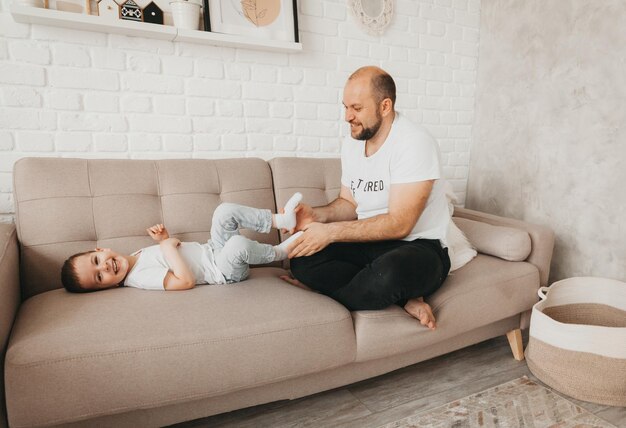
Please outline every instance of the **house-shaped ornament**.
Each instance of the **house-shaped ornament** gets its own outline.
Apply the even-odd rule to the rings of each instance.
[[[120,7],[118,3],[114,0],[100,0],[97,5],[98,11],[98,15],[108,20],[113,20],[117,21],[120,17]]]
[[[142,9],[132,0],[127,0],[121,5],[120,18],[126,20],[139,21],[140,23],[143,19]]]
[[[143,18],[144,22],[163,25],[164,19],[163,11],[152,1],[143,9]]]

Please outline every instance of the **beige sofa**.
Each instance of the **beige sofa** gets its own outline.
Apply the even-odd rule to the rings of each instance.
[[[337,159],[278,158],[268,163],[259,159],[201,160],[100,160],[29,158],[18,161],[14,169],[16,225],[0,224],[0,335],[5,379],[0,391],[7,410],[0,423],[16,427],[56,425],[116,426],[161,426],[277,400],[296,398],[372,377],[525,327],[527,312],[536,301],[536,290],[547,281],[554,240],[552,232],[543,227],[463,209],[456,210],[456,216],[528,231],[533,247],[526,261],[512,262],[482,254],[451,275],[440,290],[428,299],[438,317],[439,329],[430,332],[396,306],[380,311],[350,312],[330,298],[291,286],[279,280],[280,267],[259,267],[242,283],[223,286],[200,286],[184,292],[160,292],[123,288],[82,295],[70,294],[60,288],[59,269],[68,255],[99,246],[129,252],[152,243],[144,228],[160,221],[179,239],[205,241],[209,236],[212,210],[223,200],[276,210],[295,190],[303,193],[306,202],[319,206],[337,197],[341,165]],[[251,234],[253,238],[274,244],[280,239],[276,232],[269,235]]]

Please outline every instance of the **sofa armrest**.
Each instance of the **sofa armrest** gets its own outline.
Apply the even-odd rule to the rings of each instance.
[[[534,265],[538,268],[540,275],[540,286],[546,286],[548,282],[551,261],[553,253],[555,237],[553,231],[547,227],[529,223],[519,220],[494,215],[459,207],[455,207],[454,216],[498,226],[502,226],[516,228],[528,232],[531,240],[531,251],[526,261]]]
[[[4,359],[9,337],[21,299],[19,276],[19,255],[16,231],[15,225],[0,223],[0,427],[7,426],[7,419],[5,403],[4,372]]]

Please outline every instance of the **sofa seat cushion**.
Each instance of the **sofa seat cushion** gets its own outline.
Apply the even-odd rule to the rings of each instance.
[[[461,268],[451,273],[438,291],[426,299],[433,309],[437,322],[437,328],[432,332],[409,315],[401,308],[395,305],[381,311],[358,311],[353,313],[357,343],[357,361],[366,361],[398,354],[425,347],[474,329],[515,315],[530,309],[537,300],[536,292],[539,286],[539,273],[536,267],[529,263],[521,262],[511,262],[490,256],[479,254],[476,258]]]
[[[204,398],[316,372],[354,362],[356,349],[352,318],[345,308],[329,298],[288,285],[277,277],[285,271],[277,268],[256,268],[249,279],[241,283],[217,286],[200,286],[188,291],[164,292],[122,288],[87,294],[70,294],[63,290],[55,290],[40,294],[24,302],[15,325],[6,357],[6,380],[9,417],[12,427],[75,421],[92,417]]]

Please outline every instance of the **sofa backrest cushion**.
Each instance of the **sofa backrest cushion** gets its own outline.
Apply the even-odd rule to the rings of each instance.
[[[338,197],[341,183],[341,163],[339,158],[285,158],[274,158],[270,162],[274,183],[274,189],[276,196],[276,201],[278,209],[283,207],[293,193],[300,191],[303,195],[303,202],[314,207],[328,204]]]
[[[103,160],[40,158],[23,158],[14,166],[14,188],[16,211],[16,222],[21,252],[21,280],[24,299],[39,293],[61,287],[60,269],[64,260],[72,254],[101,247],[127,254],[154,243],[144,229],[156,223],[164,223],[172,235],[184,241],[205,242],[210,236],[212,212],[222,202],[232,202],[275,210],[271,172],[267,162],[256,158],[208,160]],[[268,235],[245,232],[246,236],[256,240],[273,244],[278,243],[278,234],[274,231]]]

